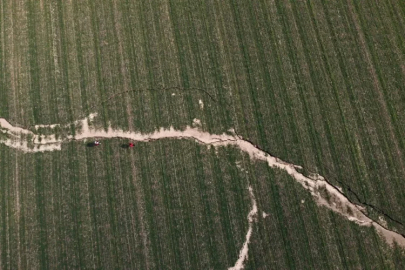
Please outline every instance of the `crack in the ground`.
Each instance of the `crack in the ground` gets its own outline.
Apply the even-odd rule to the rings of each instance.
[[[137,92],[141,92],[145,91],[149,92],[154,91],[171,91],[175,90],[180,91],[197,91],[202,92],[208,96],[212,101],[217,102],[219,101],[205,88],[191,87],[187,88],[176,86],[172,86],[172,87],[152,88],[148,88],[132,89],[116,93],[103,100],[102,103],[108,102],[110,100],[116,97],[126,93]]]
[[[45,137],[34,133],[33,131],[13,126],[4,119],[0,119],[0,124],[4,133],[17,137],[20,136],[20,141],[14,139],[4,140],[0,141],[9,146],[27,152],[36,152],[60,150],[63,142],[74,140],[85,140],[91,138],[124,138],[141,142],[170,138],[175,139],[192,139],[201,144],[217,147],[232,145],[238,147],[249,155],[250,158],[265,161],[269,167],[281,169],[286,172],[312,194],[318,204],[322,205],[343,216],[361,226],[374,227],[386,240],[391,245],[394,241],[405,248],[405,237],[393,230],[390,230],[367,216],[362,206],[353,202],[347,197],[335,186],[318,174],[312,174],[307,176],[298,171],[301,167],[284,161],[272,155],[249,140],[242,137],[234,130],[232,135],[226,134],[214,135],[196,128],[188,127],[184,130],[166,129],[161,128],[153,133],[145,134],[120,130],[109,127],[108,130],[98,130],[89,126],[89,119],[92,120],[97,114],[92,114],[87,118],[73,122],[81,131],[74,135],[70,135],[63,139],[56,139],[55,134],[51,136]],[[32,148],[28,147],[27,141],[23,141],[23,134],[32,136],[31,143],[37,147]],[[321,192],[328,194],[323,196]],[[49,127],[53,129],[54,125]]]
[[[217,96],[209,91],[216,89],[212,88],[188,87],[174,86],[169,87],[141,88],[131,89],[119,92],[113,94],[108,96],[100,101],[100,103],[86,108],[88,112],[81,114],[79,114],[78,118],[84,118],[92,111],[99,111],[95,109],[105,103],[109,102],[114,99],[125,94],[133,93],[150,92],[178,91],[183,92],[199,92],[204,94],[212,101],[219,104],[219,100],[215,97]],[[43,114],[40,116],[49,116],[49,114]],[[29,126],[22,126],[26,129],[29,129]],[[40,126],[52,126],[50,125],[37,125]],[[230,106],[225,100],[226,106]]]
[[[331,182],[325,178],[322,179],[327,182],[329,185],[334,187],[341,194],[347,198],[350,203],[355,204],[360,204],[360,205],[369,207],[390,220],[395,223],[400,224],[398,225],[404,226],[404,223],[392,217],[383,210],[380,208],[365,201],[360,198],[356,192],[351,189],[350,185],[336,179],[333,179],[337,182],[349,192],[355,196],[358,202],[355,202],[352,200],[344,193]],[[262,148],[249,139],[243,138],[234,128],[234,132],[237,137],[246,141],[250,143],[256,147],[258,149],[266,153],[271,156],[273,156],[270,152]],[[372,220],[380,225],[386,229],[389,230],[386,226],[382,225],[381,223],[373,219]],[[360,210],[367,216],[368,216],[365,210]],[[399,234],[401,234],[405,239],[405,234],[399,233],[401,232],[395,232]],[[301,166],[293,165],[301,169],[303,168]],[[281,162],[283,160],[277,159]],[[288,165],[290,163],[284,162]]]
[[[178,91],[197,91],[202,93],[208,96],[213,102],[219,102],[213,94],[209,92],[207,88],[190,87],[188,88],[177,86],[170,86],[172,87],[152,88],[146,88],[132,89],[123,91],[113,94],[101,101],[101,104],[108,102],[117,97],[126,94],[135,92],[141,92]],[[387,214],[384,210],[379,207],[369,203],[365,200],[362,200],[358,194],[347,184],[337,179],[333,179],[337,182],[356,198],[358,202],[357,203],[370,208],[382,215],[391,221],[401,226],[405,226],[405,224],[399,220]],[[254,142],[239,135],[235,126],[234,130],[234,134],[239,138],[249,142],[257,148],[266,153],[271,155],[271,153],[261,148]],[[92,110],[100,104],[88,108]],[[330,181],[325,179],[330,185],[335,186]],[[231,105],[225,101],[227,106]],[[353,201],[349,200],[353,203]]]
[[[209,92],[207,88],[203,88],[193,87],[187,88],[176,86],[171,87],[153,88],[132,89],[120,92],[110,96],[101,102],[102,104],[107,102],[118,96],[128,93],[134,92],[151,91],[169,91],[173,90],[182,91],[198,91],[203,93],[207,95],[213,102],[218,102],[214,95]],[[365,200],[362,200],[358,194],[351,188],[351,186],[337,179],[333,179],[337,182],[356,198],[358,202],[357,203],[370,208],[382,215],[391,221],[399,225],[404,226],[405,224],[399,220],[387,214],[384,210],[379,207],[369,203]],[[234,128],[234,133],[238,138],[249,142],[257,148],[266,153],[272,155],[270,152],[261,148],[254,142],[239,135],[237,131],[235,126]],[[335,186],[329,180],[325,179],[330,185]],[[231,105],[225,101],[227,106]],[[353,201],[349,200],[350,202],[354,203]],[[343,195],[345,193],[341,192]]]
[[[359,195],[354,191],[352,189],[349,185],[337,179],[333,179],[337,182],[343,187],[351,194],[356,198],[358,202],[356,203],[369,207],[377,212],[387,218],[393,222],[403,226],[405,225],[404,223],[394,218],[388,214],[383,210],[377,206],[374,205],[366,202],[366,201],[361,199]],[[331,183],[327,180],[332,186],[333,184]]]

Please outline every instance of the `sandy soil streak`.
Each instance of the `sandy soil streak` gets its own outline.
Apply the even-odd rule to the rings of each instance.
[[[250,158],[265,161],[269,167],[281,169],[286,172],[311,193],[318,204],[326,207],[361,226],[374,227],[387,242],[392,245],[394,241],[400,246],[405,247],[405,238],[398,233],[387,229],[364,214],[364,208],[349,201],[339,189],[331,185],[321,176],[317,174],[306,176],[296,170],[302,167],[288,163],[270,155],[244,139],[233,132],[231,134],[212,134],[202,131],[196,127],[188,127],[184,130],[166,129],[161,128],[153,133],[148,134],[144,134],[132,131],[127,132],[119,129],[114,129],[110,127],[107,131],[103,130],[99,130],[89,126],[89,122],[98,114],[92,114],[88,117],[74,122],[81,127],[76,132],[76,136],[69,135],[65,140],[56,139],[54,135],[45,137],[37,134],[30,130],[11,125],[6,119],[0,118],[0,133],[7,135],[7,139],[0,139],[0,142],[10,147],[26,152],[39,152],[60,150],[63,142],[74,140],[81,140],[99,138],[125,138],[134,141],[138,141],[147,142],[156,140],[169,138],[176,139],[191,139],[201,144],[217,147],[232,145],[239,148],[250,156]],[[251,188],[248,188],[252,199],[253,209],[248,215],[249,225],[249,230],[246,237],[246,241],[243,246],[238,260],[235,265],[234,269],[241,269],[243,266],[243,262],[247,257],[247,248],[252,230],[253,217],[257,215],[257,208]],[[22,134],[31,136],[31,141],[29,142],[22,139]],[[329,199],[327,200],[320,194],[327,192]],[[49,125],[51,129],[55,126]]]
[[[253,230],[253,223],[254,221],[255,223],[258,212],[257,204],[253,193],[253,189],[249,186],[249,190],[252,203],[252,209],[249,213],[248,216],[249,228],[246,237],[246,239],[239,254],[239,258],[238,259],[233,267],[228,268],[228,270],[239,270],[244,268],[244,261],[248,259],[248,245],[250,242],[250,238],[252,234]]]

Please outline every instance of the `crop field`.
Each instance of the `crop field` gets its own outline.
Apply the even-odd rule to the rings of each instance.
[[[176,0],[149,1],[109,0],[89,1],[3,0],[0,6],[0,269],[405,269],[405,35],[405,1],[376,1],[210,0],[206,1]],[[97,139],[102,144],[96,147],[90,143]],[[126,147],[131,140],[136,147]]]

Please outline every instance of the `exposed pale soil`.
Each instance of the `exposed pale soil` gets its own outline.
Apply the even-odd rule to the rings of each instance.
[[[199,103],[200,109],[204,109],[204,104],[202,100],[200,98]]]
[[[367,216],[364,208],[349,201],[339,188],[335,187],[330,184],[321,176],[317,174],[313,174],[306,176],[298,171],[301,167],[284,161],[272,156],[238,135],[232,130],[230,130],[231,134],[212,134],[200,130],[198,118],[194,120],[193,127],[187,127],[183,130],[175,130],[174,128],[164,129],[162,128],[152,133],[144,134],[133,131],[125,131],[109,127],[107,131],[94,128],[89,124],[97,114],[91,114],[86,118],[74,122],[77,127],[75,136],[70,135],[62,139],[57,139],[55,134],[46,136],[37,134],[30,130],[11,125],[7,120],[0,118],[0,132],[7,135],[7,139],[0,139],[0,142],[10,147],[26,152],[39,152],[60,150],[63,142],[74,140],[82,140],[100,138],[124,138],[137,142],[147,142],[156,140],[169,138],[176,139],[190,139],[204,145],[216,147],[232,145],[247,153],[251,159],[258,159],[266,162],[270,167],[280,169],[286,172],[311,193],[318,204],[324,206],[361,226],[374,227],[379,233],[389,244],[393,244],[394,240],[400,246],[405,247],[405,238],[399,233],[389,230],[384,227],[384,221],[380,224],[374,221]],[[242,248],[239,258],[233,269],[241,269],[243,262],[247,257],[248,245],[252,231],[252,223],[257,213],[257,208],[251,188],[249,188],[252,200],[253,207],[248,216],[249,228],[245,243]],[[58,125],[36,125],[35,130],[39,127],[53,129]],[[25,139],[29,134],[30,140]]]
[[[239,270],[244,268],[244,263],[248,258],[248,247],[252,233],[253,229],[253,224],[256,220],[256,219],[258,212],[257,204],[253,193],[253,189],[249,186],[249,191],[252,204],[252,208],[247,217],[249,223],[249,227],[248,231],[246,235],[246,239],[240,251],[238,259],[233,267],[228,268],[228,270]]]

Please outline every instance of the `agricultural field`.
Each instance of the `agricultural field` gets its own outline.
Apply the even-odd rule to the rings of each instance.
[[[4,0],[0,5],[0,269],[354,269],[405,269],[405,35],[405,1],[288,1],[191,0],[133,1],[104,0],[94,1]],[[102,141],[100,146],[90,147],[95,139]],[[134,148],[126,147],[129,141],[136,143]]]

